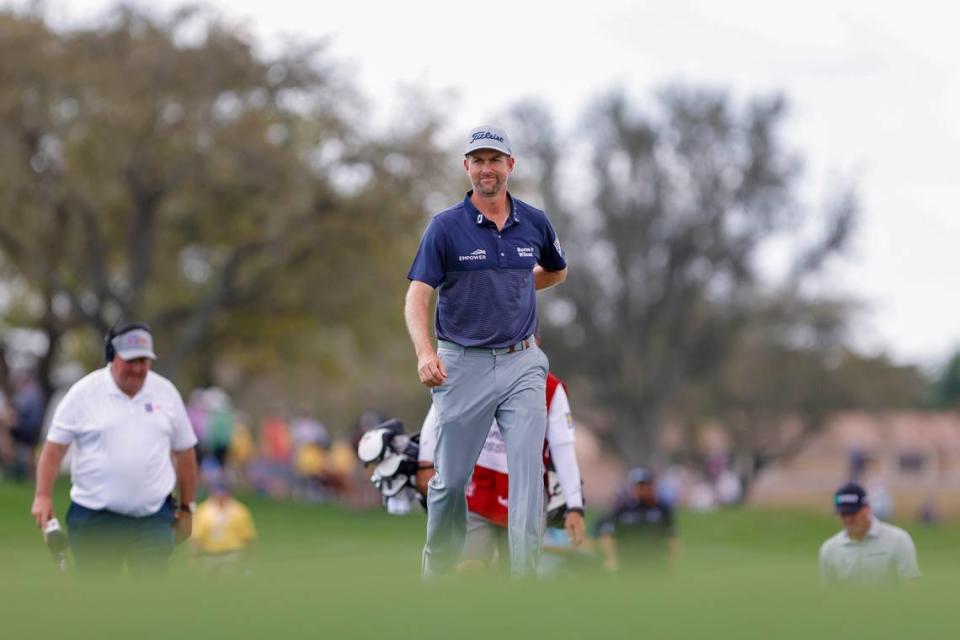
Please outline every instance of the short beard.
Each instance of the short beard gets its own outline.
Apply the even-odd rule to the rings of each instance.
[[[475,192],[484,197],[490,197],[498,195],[502,192],[504,185],[500,180],[496,180],[496,181],[492,188],[488,190],[483,188],[479,182],[473,185]]]

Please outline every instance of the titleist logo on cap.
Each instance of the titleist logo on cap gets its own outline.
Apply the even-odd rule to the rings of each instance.
[[[506,155],[512,155],[509,139],[506,133],[502,128],[492,125],[481,125],[471,130],[469,134],[469,138],[465,148],[465,154],[468,155],[474,151],[486,149],[498,151]]]
[[[480,131],[472,134],[471,143],[474,143],[480,140],[494,140],[498,142],[503,143],[505,138],[488,131]]]

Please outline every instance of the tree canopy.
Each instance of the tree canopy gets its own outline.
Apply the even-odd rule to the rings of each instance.
[[[815,430],[825,412],[857,401],[835,367],[853,358],[845,351],[855,302],[816,294],[815,284],[833,258],[842,254],[854,229],[859,205],[851,187],[840,190],[824,208],[805,206],[798,189],[802,166],[797,152],[785,143],[782,131],[787,111],[785,99],[778,95],[756,97],[741,105],[721,91],[672,86],[661,92],[653,104],[642,110],[621,91],[611,93],[589,109],[575,137],[557,132],[547,108],[536,104],[519,105],[512,116],[536,168],[530,189],[536,190],[552,214],[572,265],[567,283],[550,292],[543,307],[547,348],[558,371],[574,378],[590,403],[610,418],[613,436],[627,456],[639,462],[654,456],[656,435],[668,420],[683,423],[711,418],[723,419],[736,444],[758,448],[763,435],[790,417]],[[914,393],[923,379],[915,372],[900,397]],[[780,277],[771,277],[771,253],[782,266]]]
[[[272,57],[258,53],[252,40],[195,9],[160,18],[123,7],[104,25],[70,31],[54,31],[41,16],[0,14],[0,264],[12,296],[2,315],[6,325],[39,329],[50,345],[41,359],[41,375],[49,391],[49,372],[61,348],[69,348],[89,362],[97,357],[88,348],[116,321],[136,319],[151,323],[163,348],[159,369],[179,379],[210,384],[213,367],[231,363],[241,377],[274,367],[280,359],[295,365],[316,347],[319,326],[340,327],[370,351],[378,335],[391,340],[403,335],[400,320],[393,320],[404,282],[396,277],[396,263],[406,259],[419,233],[425,200],[445,174],[435,138],[440,122],[421,104],[421,116],[378,136],[366,127],[361,97],[321,45],[296,45]],[[88,337],[73,343],[67,339],[85,332]]]

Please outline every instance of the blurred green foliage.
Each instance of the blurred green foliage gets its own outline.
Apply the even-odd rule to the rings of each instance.
[[[932,388],[932,403],[934,407],[945,409],[960,409],[960,351],[957,351],[944,366],[938,376]]]
[[[275,55],[262,54],[254,39],[194,8],[159,17],[142,9],[120,7],[102,25],[54,31],[42,15],[0,12],[0,271],[10,298],[2,310],[2,326],[36,329],[50,345],[39,361],[40,378],[49,393],[53,366],[66,358],[96,364],[100,336],[117,320],[145,320],[153,325],[161,353],[156,368],[183,384],[224,384],[235,394],[257,393],[254,385],[276,371],[309,369],[314,375],[291,395],[283,379],[271,379],[263,396],[286,402],[295,397],[337,403],[343,384],[376,386],[400,367],[394,345],[405,340],[400,310],[406,282],[399,268],[416,249],[428,196],[450,186],[448,165],[435,139],[441,122],[426,104],[411,104],[412,113],[380,133],[372,131],[358,90],[320,44],[291,44]],[[305,388],[338,387],[335,393],[305,393]],[[414,377],[400,395],[410,398]]]

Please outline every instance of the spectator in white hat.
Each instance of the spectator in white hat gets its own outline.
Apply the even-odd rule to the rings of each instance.
[[[54,413],[38,465],[36,490],[31,512],[41,530],[54,515],[53,485],[68,448],[73,445],[71,503],[66,517],[71,547],[78,570],[119,570],[125,565],[135,575],[163,573],[175,544],[191,535],[197,470],[194,448],[197,442],[179,392],[170,381],[149,370],[155,356],[151,331],[144,324],[129,324],[108,333],[105,343],[106,366],[85,376],[70,388]],[[179,483],[178,501],[170,495]]]

